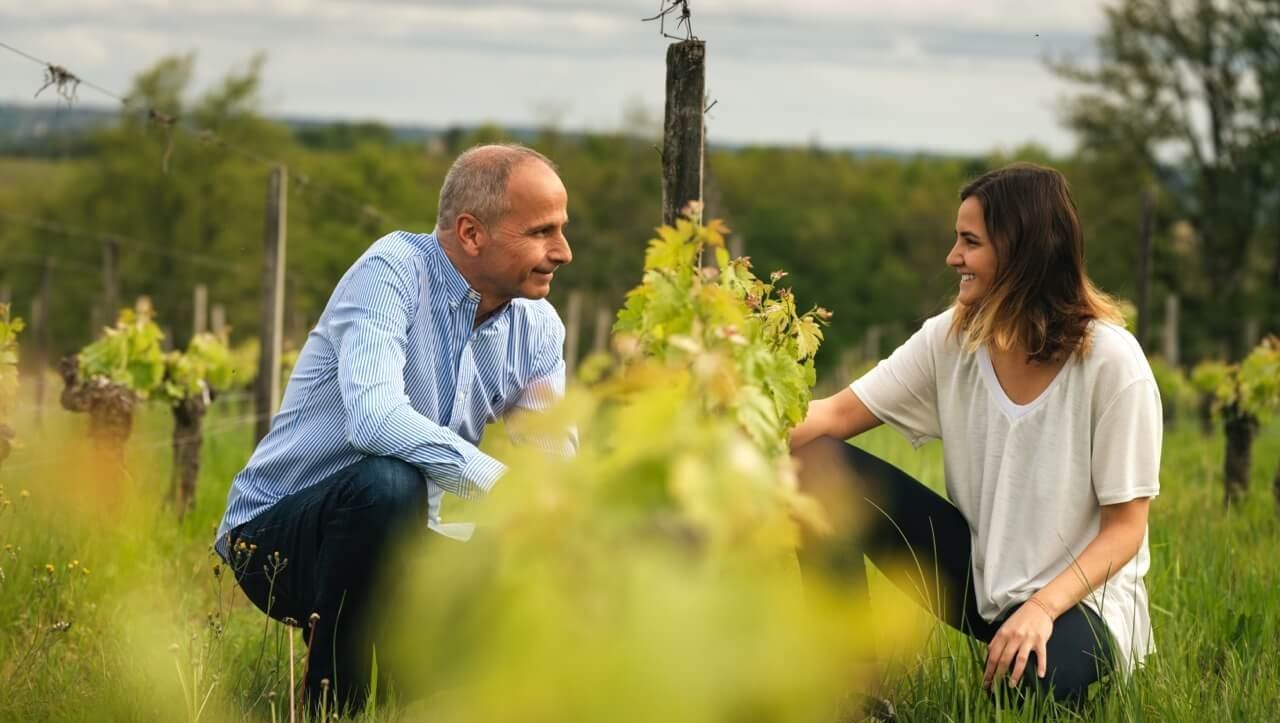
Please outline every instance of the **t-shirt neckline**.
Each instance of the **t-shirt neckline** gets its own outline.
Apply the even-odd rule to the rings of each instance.
[[[1060,368],[1054,377],[1036,398],[1025,404],[1018,404],[1012,401],[1001,385],[995,372],[986,345],[978,347],[977,355],[981,374],[990,394],[994,397],[1003,412],[1012,422],[1026,416],[1044,404],[1060,381],[1065,376],[1070,365],[1070,360]]]

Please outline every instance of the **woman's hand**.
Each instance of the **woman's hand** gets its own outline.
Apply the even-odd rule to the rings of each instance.
[[[1013,613],[1001,626],[989,644],[983,685],[988,689],[1013,666],[1009,680],[1011,686],[1016,685],[1023,675],[1030,653],[1035,652],[1038,677],[1044,678],[1047,671],[1047,659],[1046,644],[1053,631],[1054,618],[1047,606],[1033,596]]]

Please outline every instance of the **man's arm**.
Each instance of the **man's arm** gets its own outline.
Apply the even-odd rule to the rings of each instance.
[[[535,416],[545,412],[564,397],[566,389],[566,364],[563,358],[564,328],[557,320],[550,330],[550,339],[539,356],[534,379],[522,390],[514,403],[505,414],[509,439],[514,443],[532,445],[548,453],[567,457],[576,454],[578,442],[577,431],[574,427],[555,426],[555,420],[541,419]]]
[[[337,293],[326,328],[337,355],[341,399],[347,413],[347,439],[357,449],[368,454],[400,458],[422,469],[438,486],[464,499],[488,492],[507,468],[452,431],[415,412],[405,392],[404,383],[408,327],[419,296],[418,281],[413,273],[393,260],[372,255],[361,262]]]

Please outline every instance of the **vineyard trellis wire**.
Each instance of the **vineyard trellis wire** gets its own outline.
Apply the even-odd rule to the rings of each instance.
[[[125,117],[140,117],[143,122],[140,132],[155,131],[165,143],[160,169],[168,174],[174,133],[184,133],[193,138],[203,147],[214,148],[274,169],[289,168],[288,163],[258,150],[235,142],[213,129],[150,105],[86,79],[68,68],[1,41],[1,48],[43,67],[44,83],[36,95],[49,87],[51,78],[60,99],[70,105],[79,101],[77,90],[87,88],[118,103]],[[678,65],[675,74],[696,82],[672,89],[672,59],[668,56],[668,105],[678,99],[682,108],[684,131],[678,136],[668,131],[663,176],[679,177],[679,182],[664,188],[664,205],[677,209],[702,198],[702,119],[707,109],[702,91],[704,70],[701,61]],[[8,220],[44,232],[133,248],[142,253],[168,257],[184,263],[201,265],[211,269],[249,271],[251,264],[233,262],[199,253],[187,253],[162,244],[136,238],[132,235],[79,227],[53,219],[0,213],[0,221]],[[289,173],[295,177],[294,192],[312,191],[356,210],[356,223],[372,221],[395,224],[377,205],[343,192],[304,173]],[[679,15],[677,26],[690,34],[688,40],[677,44],[681,52],[693,52],[701,58],[703,43],[692,35],[687,2],[673,1],[667,10]],[[68,268],[69,264],[57,264],[47,253],[23,262],[44,268],[46,278],[51,268]],[[273,408],[243,417],[239,421],[260,421],[273,415]],[[321,285],[317,279],[303,279],[303,286]],[[89,264],[81,264],[77,270],[90,271]],[[42,316],[48,316],[47,304],[42,304]],[[43,358],[44,345],[36,342]]]
[[[137,109],[126,96],[70,72],[66,67],[27,52],[1,40],[0,48],[41,66],[45,69],[46,78],[55,71],[66,82],[74,82],[77,87],[86,87],[119,103],[125,112],[137,113],[152,126],[166,132],[176,128],[208,147],[218,147],[267,167],[292,165],[256,149],[232,142],[214,129],[184,122],[182,118],[173,116],[151,106]],[[327,197],[342,202],[363,216],[375,219],[392,226],[398,225],[394,219],[372,202],[352,196],[305,173],[293,173],[300,186],[318,191]],[[59,96],[68,103],[78,102],[78,96],[72,93]]]
[[[222,271],[258,272],[257,265],[247,262],[231,262],[224,259],[174,248],[157,242],[142,240],[123,233],[107,230],[91,230],[46,219],[15,214],[0,210],[0,222],[8,221],[67,237],[81,238],[137,248],[148,254],[167,257],[174,261],[195,264]],[[320,279],[305,278],[290,280],[290,284],[309,291],[329,291],[328,287]],[[49,262],[56,267],[75,267],[82,271],[98,273],[100,268],[49,256]],[[23,253],[24,263],[34,266],[43,263],[44,255]],[[6,259],[16,256],[15,252],[6,251]]]
[[[131,235],[97,228],[87,229],[48,218],[0,212],[0,222],[20,225],[41,233],[101,242],[104,263],[101,269],[73,256],[69,259],[46,244],[42,252],[5,254],[16,263],[37,269],[41,277],[38,294],[32,303],[32,317],[36,324],[33,349],[38,369],[49,363],[47,328],[51,301],[48,297],[49,281],[52,271],[64,269],[84,275],[102,272],[104,276],[104,299],[117,299],[118,285],[115,275],[114,249],[123,246],[148,256],[165,257],[168,264],[177,262],[220,271],[253,272],[255,265],[247,262],[236,262],[193,251],[180,250],[168,245],[139,239]],[[147,104],[140,108],[137,100],[85,79],[64,67],[2,41],[0,48],[45,68],[43,84],[35,93],[36,98],[52,85],[60,99],[70,105],[79,101],[77,90],[88,88],[120,104],[125,117],[141,114],[147,128],[158,130],[166,142],[160,170],[168,174],[174,131],[183,132],[195,139],[201,147],[212,148],[270,167],[273,177],[289,166],[285,162],[252,148],[233,142],[213,129],[195,124]],[[316,179],[311,174],[293,173],[295,194],[316,193],[327,201],[335,201],[356,211],[357,223],[395,224],[394,220],[371,201],[352,196]],[[307,294],[327,292],[321,280],[305,277],[286,282],[282,268],[275,285],[287,284]],[[38,372],[35,385],[36,424],[40,427],[44,397],[45,374]],[[261,405],[254,414],[236,420],[235,426],[268,418],[273,414],[278,395],[264,409]],[[272,346],[261,345],[271,368],[278,367],[279,341]],[[279,292],[276,307],[283,305],[283,294]],[[280,332],[278,320],[273,335],[278,340]]]

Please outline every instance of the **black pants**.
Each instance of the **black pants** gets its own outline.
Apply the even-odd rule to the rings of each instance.
[[[892,465],[864,451],[834,439],[822,438],[796,451],[800,463],[801,489],[821,501],[837,529],[833,537],[806,539],[802,560],[808,574],[833,574],[865,592],[866,584],[864,555],[888,575],[894,584],[947,624],[987,644],[1017,607],[1006,611],[1002,618],[989,622],[979,614],[972,579],[971,537],[968,523],[959,510],[941,496]],[[1052,634],[1046,645],[1047,673],[1043,681],[1036,676],[1035,654],[1029,660],[1021,684],[1023,689],[1052,694],[1057,700],[1079,700],[1090,684],[1106,674],[1115,659],[1109,634],[1097,613],[1079,604],[1055,620]]]
[[[243,591],[257,606],[273,618],[305,629],[309,644],[305,692],[308,704],[316,709],[328,680],[329,707],[362,708],[368,692],[372,644],[370,610],[374,591],[394,543],[405,534],[426,524],[427,488],[421,471],[401,460],[385,457],[370,457],[343,469],[317,484],[283,498],[265,512],[231,532],[231,562]],[[309,629],[312,613],[319,615],[313,634]]]

